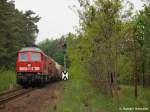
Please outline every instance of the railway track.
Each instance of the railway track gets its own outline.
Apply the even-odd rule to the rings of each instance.
[[[34,90],[33,88],[26,89],[20,88],[21,89],[16,89],[4,92],[0,93],[0,105],[2,105],[11,101],[14,99],[15,99],[24,95]]]
[[[1,92],[0,93],[0,97],[3,95],[17,91],[23,89],[21,88],[16,88],[14,89]]]

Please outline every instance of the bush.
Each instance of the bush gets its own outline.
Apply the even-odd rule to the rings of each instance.
[[[17,85],[16,84],[16,75],[15,71],[10,70],[6,70],[2,69],[0,71],[0,91],[6,90],[7,89],[11,86]]]

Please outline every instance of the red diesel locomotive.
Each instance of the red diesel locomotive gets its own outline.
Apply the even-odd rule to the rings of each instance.
[[[62,77],[61,72],[62,74],[63,68],[63,67],[56,62],[50,57],[49,57],[42,52],[43,51],[36,47],[24,47],[26,48],[22,48],[18,53],[18,55],[16,65],[17,83],[24,86],[24,85],[35,84],[43,84],[50,81],[52,79],[61,79]]]

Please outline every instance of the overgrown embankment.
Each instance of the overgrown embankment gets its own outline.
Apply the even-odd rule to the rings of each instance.
[[[16,85],[16,75],[15,71],[9,70],[0,70],[0,91],[2,91],[10,88],[11,86]]]
[[[139,87],[139,96],[137,100],[134,99],[134,95],[133,92],[134,88],[126,85],[127,86],[123,85],[120,86],[119,95],[119,105],[117,105],[117,101],[115,97],[111,98],[109,98],[102,94],[100,89],[98,88],[94,85],[92,80],[95,80],[92,78],[92,74],[88,74],[86,70],[82,67],[82,65],[77,64],[75,65],[70,67],[69,71],[70,77],[70,79],[69,80],[65,82],[61,82],[62,85],[64,85],[64,90],[59,91],[58,89],[57,94],[57,98],[61,96],[62,99],[57,99],[56,108],[50,108],[48,112],[117,112],[119,108],[122,109],[124,108],[122,107],[131,108],[144,108],[142,107],[148,108],[150,105],[150,100],[149,98],[150,94],[148,88],[143,88]]]
[[[56,110],[50,109],[49,112],[56,112],[54,111],[61,112],[105,112],[109,111],[108,112],[113,108],[114,112],[115,112],[116,109],[114,108],[115,106],[115,104],[112,104],[110,100],[104,97],[96,87],[93,87],[92,82],[91,84],[92,77],[92,73],[91,75],[87,74],[86,69],[85,71],[81,65],[75,66],[77,65],[70,67],[69,71],[70,77],[70,79],[62,84],[64,84],[64,89],[63,93],[60,94],[58,94],[63,96],[63,99],[62,99],[58,101],[56,106],[57,108]]]
[[[92,78],[92,74],[89,75],[83,68],[81,65],[77,65],[79,66],[72,66],[69,71],[70,76],[70,80],[65,83],[64,92],[64,99],[62,103],[62,110],[65,112],[107,112],[106,109],[107,111],[106,107],[113,108],[114,104],[113,106],[110,102],[108,102],[109,100],[104,97],[97,88],[93,87],[92,83],[91,82]]]
[[[134,92],[134,88],[135,87],[126,85],[122,85],[120,86],[121,90],[119,91],[120,95],[119,93],[120,101],[120,108],[126,107],[127,108],[149,108],[150,110],[149,106],[150,108],[150,94],[149,90],[150,88],[143,88],[140,86],[138,86],[139,93],[138,94],[139,96],[136,100],[134,97],[133,90]],[[141,112],[147,112],[147,110],[143,111]]]

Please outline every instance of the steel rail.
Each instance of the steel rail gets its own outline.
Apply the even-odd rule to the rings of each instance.
[[[5,95],[8,96],[4,98],[0,98],[0,105],[7,103],[13,100],[14,99],[15,99],[24,95],[34,90],[33,88],[28,88],[30,89],[21,89],[17,91],[14,91],[14,94],[13,92],[9,94],[3,94],[3,96]]]
[[[14,89],[6,91],[0,92],[0,97],[3,95],[9,94],[20,90],[23,88],[17,88],[15,89]]]

